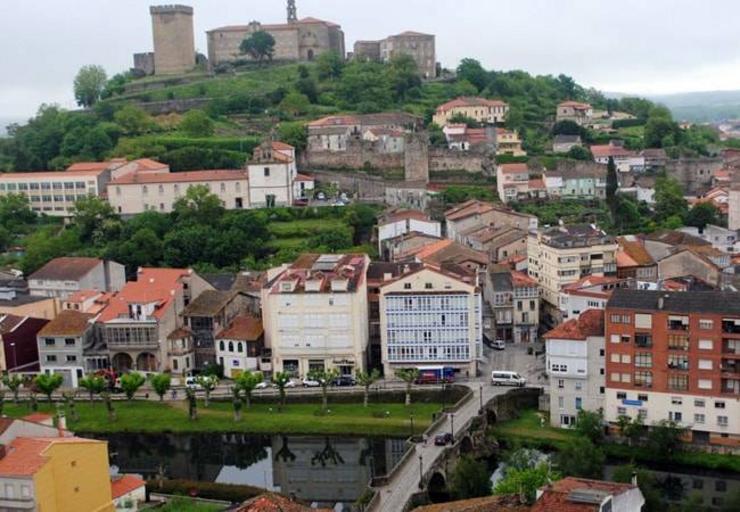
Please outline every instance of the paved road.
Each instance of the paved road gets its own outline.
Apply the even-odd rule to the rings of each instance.
[[[433,439],[435,435],[451,431],[454,423],[455,432],[479,413],[482,392],[483,404],[495,396],[506,393],[510,388],[490,386],[488,378],[491,369],[503,369],[516,371],[526,377],[532,386],[544,386],[544,381],[539,378],[544,368],[543,356],[537,357],[526,354],[526,347],[511,346],[502,351],[492,351],[486,354],[487,359],[484,372],[484,377],[479,380],[466,383],[473,391],[474,395],[450,418],[439,425],[429,434],[429,440],[426,444],[420,443],[415,446],[413,456],[406,459],[397,470],[392,479],[387,485],[377,488],[379,498],[370,512],[400,512],[410,498],[419,488],[420,476],[432,466],[444,451],[444,447],[433,445]]]

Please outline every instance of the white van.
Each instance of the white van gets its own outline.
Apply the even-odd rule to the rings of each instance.
[[[504,340],[498,339],[497,339],[493,341],[491,345],[493,349],[498,350],[504,350],[505,348],[505,344]]]
[[[526,383],[526,379],[520,376],[517,372],[507,371],[492,371],[491,378],[491,384],[499,386],[514,386],[523,387]]]

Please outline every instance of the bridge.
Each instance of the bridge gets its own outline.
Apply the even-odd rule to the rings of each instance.
[[[466,384],[471,390],[457,405],[457,409],[443,415],[427,429],[428,442],[412,445],[392,471],[387,476],[374,479],[371,485],[375,494],[366,507],[367,512],[399,512],[407,510],[430,489],[440,491],[446,488],[449,474],[460,456],[477,451],[485,445],[485,427],[490,423],[513,417],[517,410],[527,407],[536,407],[541,388],[511,388],[493,387],[487,383],[474,381]],[[453,432],[454,442],[447,446],[434,446],[434,435]]]

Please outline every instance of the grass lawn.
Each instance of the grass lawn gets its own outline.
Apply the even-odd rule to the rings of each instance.
[[[159,512],[218,512],[224,510],[224,506],[207,503],[200,503],[187,498],[177,498],[168,502],[163,506],[156,509]]]
[[[305,404],[288,404],[280,414],[274,405],[263,404],[253,405],[251,409],[242,408],[242,421],[234,422],[231,402],[212,402],[207,410],[199,401],[197,421],[189,421],[186,402],[162,403],[151,401],[115,402],[116,420],[110,423],[104,405],[100,403],[77,402],[77,409],[80,419],[75,422],[68,417],[68,427],[74,431],[94,433],[132,432],[143,433],[173,432],[180,433],[217,432],[231,432],[285,434],[332,434],[390,436],[401,436],[410,434],[409,414],[413,411],[415,432],[420,432],[431,423],[433,413],[441,409],[440,404],[420,403],[408,408],[401,403],[385,404],[372,404],[366,408],[360,404],[332,404],[330,397],[328,415],[318,415],[321,406],[317,403]],[[5,404],[4,413],[12,417],[24,416],[30,412],[26,405]],[[52,412],[52,407],[45,403],[40,403],[39,411]]]
[[[496,438],[511,443],[518,443],[528,447],[559,450],[569,441],[578,437],[578,433],[572,430],[551,427],[547,419],[542,427],[540,419],[542,415],[535,410],[524,410],[520,417],[516,419],[496,424],[491,430],[491,434]],[[682,453],[674,454],[673,461],[681,465],[729,471],[740,472],[740,457],[697,451],[687,451]],[[604,453],[609,457],[619,459],[633,459],[639,462],[655,462],[654,457],[650,451],[640,447],[634,447],[613,443],[603,444]]]
[[[619,135],[632,137],[643,138],[644,136],[644,126],[632,126],[628,127],[619,128],[617,131]]]
[[[310,236],[323,231],[328,231],[348,226],[342,219],[334,218],[323,218],[321,219],[302,219],[285,222],[274,221],[270,223],[269,228],[270,232],[277,237],[294,237],[298,235]]]

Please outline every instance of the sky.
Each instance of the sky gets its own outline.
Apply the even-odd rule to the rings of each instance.
[[[658,94],[695,91],[740,89],[740,39],[737,35],[737,21],[740,17],[740,0],[448,0],[297,0],[299,17],[310,16],[333,21],[343,26],[348,51],[357,39],[378,39],[407,29],[436,34],[438,60],[446,67],[454,68],[461,58],[474,57],[490,70],[522,69],[534,74],[568,74],[582,84],[606,91],[639,94]],[[72,81],[79,68],[87,64],[100,64],[112,75],[132,67],[132,53],[152,50],[151,22],[147,7],[157,0],[0,0],[0,46],[2,53],[0,80],[0,119],[27,118],[45,101],[73,109]],[[245,24],[254,19],[266,23],[282,22],[286,17],[285,0],[179,0],[195,9],[196,48],[206,54],[205,31],[226,24]]]

